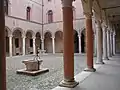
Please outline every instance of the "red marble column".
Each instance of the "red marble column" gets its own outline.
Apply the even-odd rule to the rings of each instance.
[[[3,5],[4,0],[0,0],[0,43],[1,41],[0,46],[0,90],[6,90],[6,63],[5,56],[6,58],[5,53],[5,24],[4,15],[4,11],[3,7],[4,3]]]
[[[86,46],[87,60],[87,69],[86,67],[85,71],[89,71],[92,72],[96,71],[93,66],[93,45],[94,35],[92,27],[92,15],[90,15],[88,16],[90,17],[86,16]]]
[[[60,86],[72,88],[78,85],[78,84],[79,83],[75,82],[74,77],[74,37],[73,32],[74,34],[73,29],[73,16],[72,3],[71,6],[66,5],[68,6],[67,7],[63,6],[63,32],[64,48],[64,79],[60,84]],[[69,3],[69,0],[68,1]]]

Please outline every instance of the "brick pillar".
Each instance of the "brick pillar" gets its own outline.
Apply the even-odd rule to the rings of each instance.
[[[94,72],[97,70],[95,68],[94,70],[93,61],[93,43],[94,37],[94,33],[92,29],[92,17],[91,13],[85,13],[86,19],[85,18],[86,22],[86,46],[87,60],[87,68],[83,71],[87,71]]]
[[[72,88],[78,85],[78,81],[77,83],[74,79],[74,37],[73,32],[74,34],[73,29],[73,17],[72,2],[74,1],[70,0],[62,0],[63,6],[63,33],[64,49],[64,79],[60,84],[60,86]]]
[[[6,58],[5,60],[6,57],[5,52],[6,54],[5,49],[5,24],[4,13],[3,4],[4,0],[0,0],[0,35],[1,33],[0,38],[0,43],[1,41],[0,46],[0,90],[6,90]]]

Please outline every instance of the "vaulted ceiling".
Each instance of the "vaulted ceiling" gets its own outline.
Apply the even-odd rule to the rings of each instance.
[[[107,16],[109,19],[109,20],[114,21],[119,21],[120,19],[120,0],[98,0],[99,4],[101,8],[101,9],[105,11]]]

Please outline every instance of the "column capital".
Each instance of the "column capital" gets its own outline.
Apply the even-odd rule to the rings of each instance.
[[[26,38],[26,36],[22,36],[22,38]]]
[[[91,19],[93,14],[92,12],[92,8],[93,0],[81,0],[82,2],[83,9],[83,13],[86,17],[87,19]]]
[[[76,0],[61,0],[62,2],[62,7],[69,7],[73,8],[72,3],[72,2]]]
[[[53,36],[50,38],[55,39],[55,37]]]
[[[81,38],[81,34],[79,34],[78,37]]]
[[[13,37],[12,33],[11,35],[8,35],[8,37]]]
[[[34,37],[33,35],[32,39],[36,39],[35,35]]]
[[[96,25],[97,28],[101,28],[101,22],[98,20],[95,21]]]
[[[93,13],[91,12],[92,13],[87,12],[83,12],[83,13],[87,19],[92,19],[92,17]]]
[[[44,39],[44,38],[40,38],[42,42]]]

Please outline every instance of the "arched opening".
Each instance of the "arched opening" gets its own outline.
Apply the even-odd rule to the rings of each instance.
[[[84,53],[85,53],[85,31],[84,29],[81,33],[81,52]]]
[[[33,54],[33,44],[32,33],[28,31],[26,34],[26,54]]]
[[[63,53],[63,32],[61,31],[57,31],[55,34],[55,52],[58,53]]]
[[[15,30],[13,33],[13,37],[12,41],[13,45],[13,55],[22,55],[22,32],[19,30]]]
[[[52,39],[51,38],[52,36],[50,32],[46,32],[44,35],[45,38],[44,41],[45,39],[44,44],[45,42],[44,47],[46,51],[46,53],[52,53]]]
[[[35,46],[36,44],[36,51],[38,48],[41,49],[41,38],[40,40],[41,37],[39,32],[37,32],[36,35]]]
[[[9,56],[9,39],[8,34],[8,30],[6,28],[6,56]]]
[[[79,53],[79,39],[78,34],[76,30],[74,30],[74,53]]]

